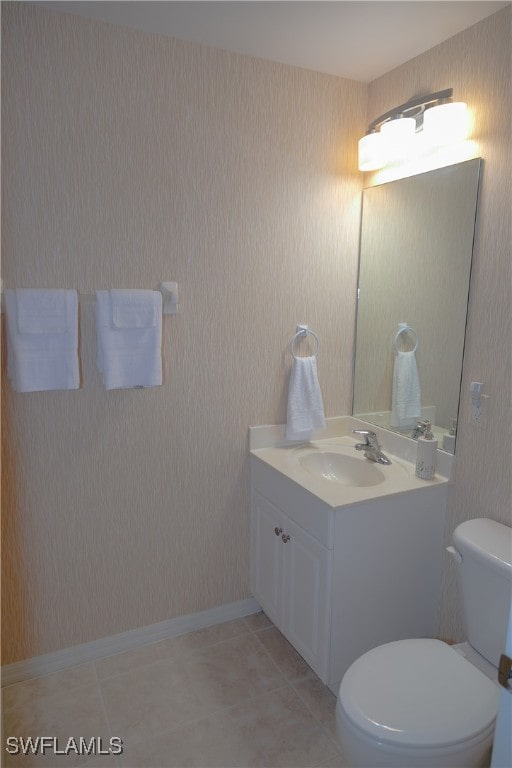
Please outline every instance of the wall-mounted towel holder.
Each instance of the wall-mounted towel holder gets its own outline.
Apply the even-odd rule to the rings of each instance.
[[[313,356],[317,356],[319,349],[319,339],[316,333],[310,329],[307,325],[303,324],[298,324],[296,327],[296,332],[291,341],[290,348],[291,354],[296,360],[298,357],[295,353],[295,343],[298,338],[305,338],[309,333],[315,340],[315,347],[313,352]]]
[[[393,344],[393,348],[395,352],[398,352],[398,340],[401,334],[408,334],[412,335],[414,340],[414,344],[413,348],[408,351],[415,352],[418,346],[418,335],[416,330],[411,326],[407,323],[401,322],[398,325],[398,329],[394,337]]]
[[[160,285],[160,290],[162,294],[163,302],[163,306],[162,310],[164,315],[176,314],[178,302],[178,286],[177,282],[162,282]]]
[[[175,282],[162,282],[158,289],[162,294],[162,313],[166,315],[177,314],[178,296],[178,284]],[[96,293],[78,292],[79,303],[91,303],[96,301]],[[1,311],[4,312],[4,299],[3,290],[2,288],[1,299]]]

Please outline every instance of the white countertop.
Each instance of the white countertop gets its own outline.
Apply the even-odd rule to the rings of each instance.
[[[443,452],[438,454],[438,470],[434,479],[427,481],[415,477],[416,441],[373,426],[353,417],[338,417],[327,421],[327,430],[314,434],[314,439],[306,443],[289,443],[284,438],[284,425],[250,428],[250,451],[252,456],[268,465],[296,483],[332,508],[353,504],[385,496],[446,484],[449,480],[452,456]],[[352,434],[352,429],[369,429],[376,432],[383,452],[391,461],[390,466],[370,463],[371,471],[377,480],[373,485],[354,485],[312,473],[301,464],[300,457],[317,452],[338,453],[365,464],[369,463],[362,453],[355,450],[355,444],[362,441],[360,437]],[[381,472],[383,481],[378,480]]]

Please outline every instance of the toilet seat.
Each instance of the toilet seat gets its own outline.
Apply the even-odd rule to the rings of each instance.
[[[405,748],[409,747],[422,748],[451,747],[463,742],[485,737],[493,730],[497,711],[499,694],[497,686],[463,657],[440,640],[416,639],[392,642],[373,649],[356,660],[345,674],[340,687],[339,702],[345,715],[355,728],[373,741]]]

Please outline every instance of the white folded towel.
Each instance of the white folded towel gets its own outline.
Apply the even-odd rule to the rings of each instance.
[[[390,426],[398,428],[406,428],[414,425],[421,416],[421,402],[419,376],[414,351],[397,351],[394,366],[392,392],[392,405],[390,421]]]
[[[159,291],[145,290],[96,291],[97,365],[102,374],[106,389],[158,386],[162,384],[162,296]]]
[[[113,325],[117,328],[142,328],[155,327],[162,314],[161,309],[161,300],[158,307],[155,298],[155,291],[145,290],[122,290],[114,289],[110,291],[112,303],[112,317]]]
[[[79,388],[80,382],[78,351],[78,296],[76,290],[53,290],[19,289],[5,291],[5,304],[7,320],[8,360],[8,376],[15,391],[28,392]]]
[[[316,356],[294,358],[290,377],[288,398],[286,436],[287,440],[309,440],[315,430],[326,428],[323,403],[317,372]]]

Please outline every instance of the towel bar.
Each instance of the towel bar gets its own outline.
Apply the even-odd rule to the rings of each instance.
[[[296,340],[300,337],[304,337],[309,334],[313,336],[316,343],[315,348],[313,352],[313,356],[317,356],[319,349],[319,339],[316,333],[310,329],[307,325],[299,324],[296,329],[296,332],[291,341],[290,348],[291,353],[295,360],[299,357],[295,353],[294,347]]]
[[[162,312],[165,315],[172,314],[176,314],[177,310],[178,296],[178,284],[175,282],[162,282],[158,289],[162,294],[163,299]],[[79,303],[82,304],[92,303],[96,301],[96,295],[92,292],[82,292],[78,291],[78,295]],[[1,312],[4,313],[4,292],[2,288],[1,297]]]
[[[398,330],[394,338],[393,345],[394,352],[398,352],[398,348],[397,344],[399,336],[403,333],[409,333],[415,338],[414,347],[409,351],[415,352],[418,346],[418,335],[416,330],[411,326],[407,323],[398,323]]]

